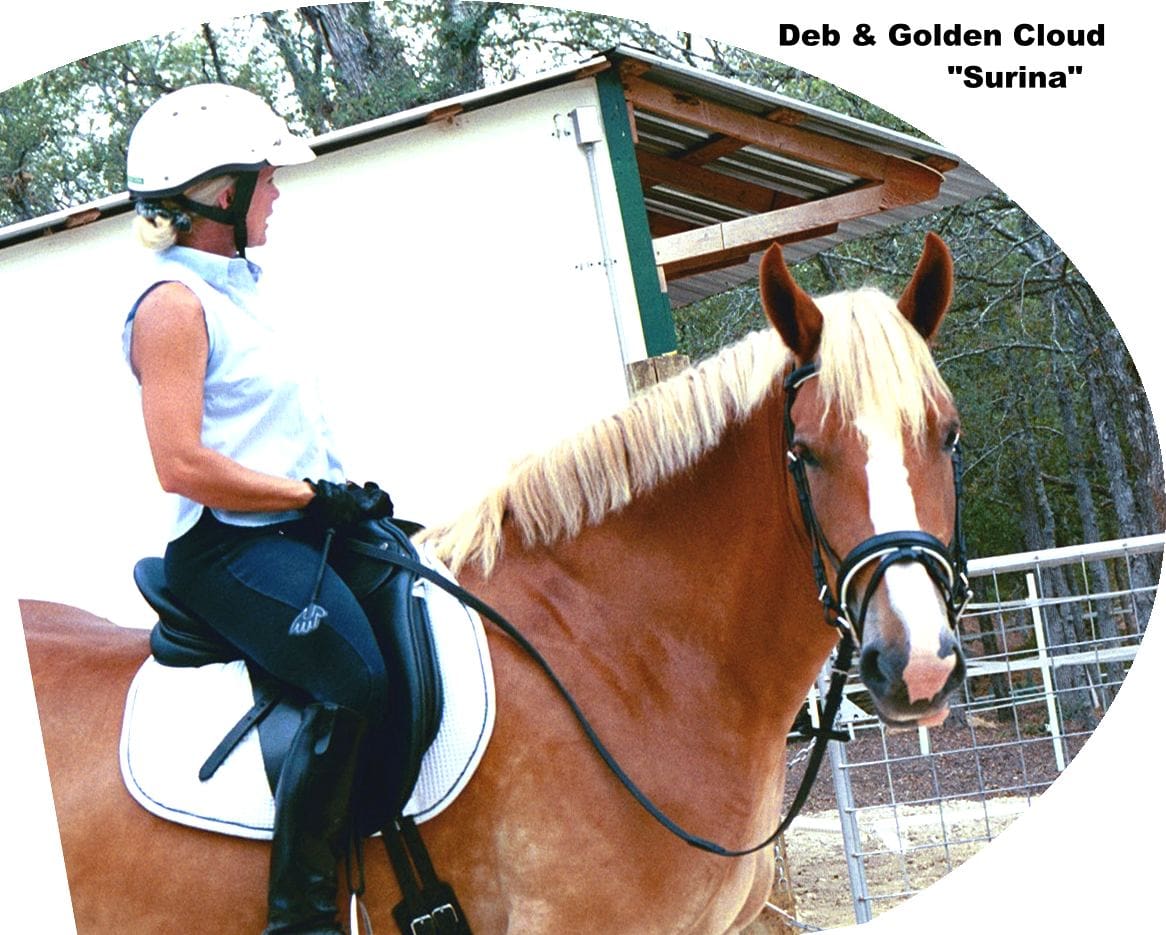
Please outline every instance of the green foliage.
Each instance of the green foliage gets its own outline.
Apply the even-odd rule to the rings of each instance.
[[[212,33],[207,28],[200,33],[174,34],[137,42],[92,55],[0,93],[0,224],[14,223],[101,198],[125,189],[124,161],[130,131],[146,107],[164,93],[194,82],[224,80],[267,94],[276,83],[278,73],[264,66],[252,47],[236,36],[230,44],[234,57],[224,60],[215,54]]]

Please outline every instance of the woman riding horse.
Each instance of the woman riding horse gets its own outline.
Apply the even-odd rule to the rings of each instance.
[[[375,485],[346,482],[308,365],[296,357],[278,327],[278,310],[266,305],[258,266],[245,257],[246,248],[265,244],[268,219],[279,192],[273,178],[278,167],[308,162],[315,155],[262,100],[246,90],[208,83],[185,88],[159,99],[140,119],[129,142],[127,173],[140,241],[156,253],[144,277],[132,283],[124,351],[138,381],[150,450],[161,486],[176,497],[176,514],[165,556],[165,574],[172,593],[263,670],[304,692],[310,703],[278,780],[266,933],[336,933],[337,863],[348,842],[353,774],[363,735],[383,726],[387,698],[386,664],[365,612],[338,573],[322,563],[326,540],[361,520],[393,515],[391,500]],[[318,578],[310,612],[300,614]]]
[[[435,864],[454,889],[475,932],[502,935],[594,931],[712,935],[741,931],[762,912],[774,877],[772,853],[752,847],[775,826],[783,796],[786,734],[838,636],[823,615],[855,632],[862,679],[881,717],[899,725],[939,723],[965,671],[953,628],[964,593],[959,529],[958,412],[928,350],[952,296],[952,261],[941,240],[928,235],[918,267],[898,302],[872,289],[813,299],[797,286],[775,245],[760,265],[761,300],[772,326],[658,387],[548,452],[519,462],[507,480],[447,527],[430,528],[430,545],[468,588],[510,619],[551,664],[633,782],[681,827],[751,856],[729,857],[685,844],[654,820],[605,766],[542,669],[499,631],[487,630],[499,709],[490,746],[464,792],[420,829]],[[31,603],[24,610],[29,655],[78,931],[88,933],[166,931],[213,934],[259,929],[269,910],[259,893],[271,858],[264,842],[212,834],[155,818],[127,795],[115,755],[126,693],[149,650],[147,636],[60,606]],[[302,574],[319,536],[305,519],[237,531],[221,518],[239,506],[212,502],[191,528],[212,524],[225,541],[213,584],[200,590],[190,574],[183,595],[224,625],[258,622],[215,593],[238,570],[261,589],[264,555]],[[179,345],[158,341],[151,350],[175,370],[140,361],[148,419],[161,441],[194,433],[153,413],[204,387],[177,364],[204,373]],[[166,265],[147,284],[164,281],[146,297],[171,294],[177,322],[184,319],[181,282],[205,308],[180,339],[216,355],[224,345],[216,314],[234,305],[182,268]],[[392,926],[400,891],[386,860],[365,865],[367,914],[378,931]],[[296,802],[277,809],[277,837],[298,834]],[[143,301],[131,350],[138,354],[150,344]],[[274,630],[281,640],[303,598],[298,590]],[[267,158],[295,155],[281,128],[279,146]],[[303,923],[308,931],[337,932],[330,920]],[[369,669],[353,658],[355,687],[368,679]],[[320,906],[333,898],[331,877],[317,889]],[[341,764],[331,739],[317,754]],[[308,499],[296,480],[273,484]],[[252,266],[224,257],[250,282]],[[187,214],[181,203],[162,201],[162,211]],[[248,238],[260,242],[264,207]],[[303,507],[293,494],[274,509]],[[324,595],[341,587],[329,573]]]

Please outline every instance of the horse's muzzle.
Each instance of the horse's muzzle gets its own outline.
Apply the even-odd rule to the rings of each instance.
[[[946,628],[941,635],[938,653],[912,656],[902,643],[885,643],[877,638],[862,647],[859,659],[859,672],[881,718],[889,725],[898,726],[918,725],[931,726],[941,723],[947,712],[947,699],[962,684],[966,674],[966,663],[954,634]]]

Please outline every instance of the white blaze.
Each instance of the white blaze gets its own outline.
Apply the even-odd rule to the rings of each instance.
[[[922,565],[913,562],[894,564],[888,568],[883,578],[890,607],[906,629],[910,657],[904,675],[910,701],[931,698],[941,690],[955,664],[954,653],[943,660],[939,657],[941,628],[946,627],[946,614],[933,583]],[[873,420],[860,418],[857,422],[858,429],[867,440],[867,475],[871,522],[875,534],[907,530],[920,530],[918,515],[905,462],[901,432],[892,430]]]

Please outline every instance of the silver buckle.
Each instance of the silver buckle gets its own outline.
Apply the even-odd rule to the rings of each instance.
[[[458,914],[452,903],[447,903],[433,909],[432,912],[418,917],[412,920],[410,927],[412,935],[423,935],[423,930],[418,926],[424,926],[426,923],[435,922],[437,917],[448,912],[452,915],[454,921],[456,922],[458,918]]]

